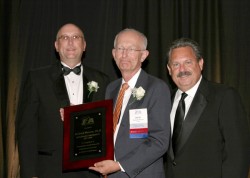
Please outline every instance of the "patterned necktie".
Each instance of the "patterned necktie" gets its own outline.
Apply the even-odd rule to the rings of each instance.
[[[65,66],[61,66],[63,67],[63,71],[62,69],[63,72],[64,77],[65,76],[69,74],[70,72],[74,72],[76,75],[80,75],[81,71],[81,65],[77,66],[75,68],[71,69]]]
[[[126,83],[125,82],[122,86],[121,90],[120,91],[116,102],[115,109],[113,115],[113,132],[115,132],[117,124],[118,124],[119,119],[122,106],[124,94],[127,89],[129,88],[129,85]]]
[[[188,96],[187,95],[186,93],[182,93],[182,95],[177,108],[175,116],[174,127],[172,138],[172,144],[174,153],[176,153],[178,140],[181,134],[183,121],[184,121],[185,109],[185,103],[184,99]]]

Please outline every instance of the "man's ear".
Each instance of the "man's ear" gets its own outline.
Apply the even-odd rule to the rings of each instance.
[[[198,63],[199,63],[199,64],[201,71],[203,70],[203,66],[204,62],[203,58],[201,58]]]
[[[169,74],[171,77],[171,69],[167,63],[166,69],[167,68]]]
[[[84,52],[86,49],[86,45],[87,47],[86,41],[84,41],[83,50]]]
[[[142,52],[141,61],[142,62],[146,59],[149,54],[149,51],[147,50],[145,50]]]
[[[115,58],[115,49],[112,49],[112,53],[114,60]]]
[[[59,42],[55,41],[54,45],[57,52],[58,52],[58,43]]]

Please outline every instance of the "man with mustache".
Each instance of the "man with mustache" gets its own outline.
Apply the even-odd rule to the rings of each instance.
[[[206,80],[202,75],[204,61],[198,44],[190,39],[182,38],[173,42],[169,50],[167,68],[173,80],[178,88],[173,97],[173,103],[170,117],[171,121],[172,139],[167,155],[166,168],[166,178],[247,178],[249,168],[250,156],[250,136],[246,113],[243,108],[239,94],[236,90],[225,85],[213,83]]]

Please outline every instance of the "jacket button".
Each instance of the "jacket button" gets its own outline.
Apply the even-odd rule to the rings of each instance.
[[[177,165],[175,161],[172,162],[173,166],[176,166]]]

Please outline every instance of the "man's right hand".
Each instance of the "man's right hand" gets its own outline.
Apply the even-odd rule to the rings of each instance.
[[[64,109],[62,108],[60,108],[59,113],[60,111],[61,120],[64,121]]]

